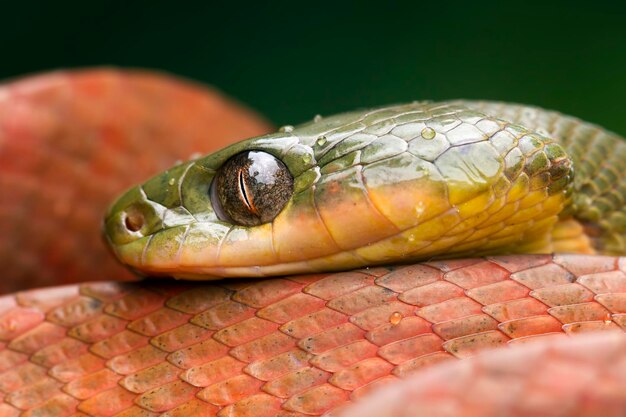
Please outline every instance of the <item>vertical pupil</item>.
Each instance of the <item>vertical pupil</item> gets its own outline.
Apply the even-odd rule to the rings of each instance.
[[[250,211],[253,212],[255,211],[254,207],[251,201],[251,195],[249,198],[248,194],[245,179],[245,173],[244,169],[240,169],[238,173],[239,185],[239,191],[244,202]]]
[[[238,154],[226,161],[218,171],[212,183],[210,190],[211,201],[216,214],[221,220],[236,224],[247,226],[254,226],[272,221],[282,210],[293,193],[293,177],[285,165],[271,154],[259,151],[249,151]]]

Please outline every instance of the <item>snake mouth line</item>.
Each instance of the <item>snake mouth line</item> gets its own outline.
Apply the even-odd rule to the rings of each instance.
[[[304,259],[299,261],[238,266],[185,266],[180,264],[180,256],[191,226],[187,226],[177,249],[176,262],[170,267],[153,267],[150,263],[145,261],[148,248],[154,236],[165,229],[146,237],[147,241],[141,257],[141,267],[156,275],[171,275],[178,278],[195,279],[206,279],[210,276],[216,279],[224,277],[263,277],[296,273],[317,273],[331,270],[350,269],[364,267],[370,265],[382,265],[390,263],[405,263],[419,260],[434,259],[443,257],[435,253],[429,253],[428,249],[438,242],[429,240],[425,245],[416,248],[410,246],[411,236],[399,236],[408,233],[417,226],[401,229],[398,233],[373,241],[358,247],[342,250],[332,254]],[[368,259],[357,252],[361,249],[387,242],[394,239],[400,239],[405,242],[404,253],[401,260],[397,256],[386,259]],[[456,257],[481,254],[480,249],[471,249],[451,254],[447,253],[444,257]],[[450,247],[463,244],[472,236],[476,229],[465,231],[462,237],[450,243]],[[439,217],[458,213],[458,207],[454,207],[428,220],[433,220]],[[443,231],[444,236],[464,220],[459,220],[449,224]],[[329,268],[328,265],[339,258],[343,261],[334,268]],[[516,253],[513,249],[498,252],[502,254]],[[518,241],[523,240],[523,234],[514,239]],[[236,226],[231,226],[230,231]]]

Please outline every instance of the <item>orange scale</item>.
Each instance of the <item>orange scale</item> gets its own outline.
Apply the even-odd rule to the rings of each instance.
[[[106,339],[124,331],[128,322],[125,320],[109,315],[103,314],[96,317],[69,330],[67,335],[87,343],[95,343]]]
[[[143,317],[128,324],[128,329],[147,336],[156,336],[165,331],[170,330],[188,322],[188,321],[191,316],[166,307],[157,310]]]
[[[13,392],[29,385],[33,384],[42,379],[46,378],[47,370],[43,367],[27,362],[19,365],[18,366],[3,373],[0,382],[0,389],[4,392]]]
[[[275,331],[269,334],[244,344],[239,345],[230,350],[229,354],[237,359],[247,363],[250,363],[257,360],[261,360],[290,350],[296,346],[296,340],[292,337],[280,332]]]
[[[349,317],[344,314],[328,308],[323,308],[323,309],[301,317],[286,323],[280,327],[280,332],[281,331],[290,336],[300,339],[309,337],[334,327],[348,322]]]
[[[393,374],[401,378],[404,378],[419,371],[423,370],[423,369],[439,363],[455,359],[455,357],[447,352],[439,351],[432,353],[426,354],[406,361],[396,366],[393,372]]]
[[[356,340],[362,339],[365,333],[363,330],[350,323],[345,323],[340,325],[299,341],[298,346],[306,351],[317,355],[337,347],[342,346]]]
[[[324,300],[301,292],[299,292],[261,309],[256,314],[257,316],[280,324],[286,323],[294,319],[314,312],[323,309],[327,303]]]
[[[509,338],[499,331],[495,330],[461,337],[447,341],[443,345],[443,347],[446,351],[459,358],[463,358],[472,356],[480,350],[498,347],[508,343]]]
[[[162,350],[169,352],[173,352],[205,340],[212,336],[213,332],[191,323],[186,323],[160,334],[151,339],[150,343],[154,346]]]
[[[90,347],[90,351],[104,358],[108,359],[139,348],[147,345],[149,341],[148,337],[143,336],[128,330],[124,330],[95,343]]]
[[[343,370],[337,372],[329,379],[329,383],[346,390],[352,391],[365,385],[377,379],[381,378],[390,374],[394,366],[385,360],[379,357],[372,357],[359,362]]]
[[[601,304],[594,302],[590,302],[584,303],[570,305],[566,305],[553,307],[548,310],[548,313],[557,318],[560,322],[565,324],[570,323],[588,321],[600,321],[605,320],[606,316],[610,317],[610,312],[604,308]]]
[[[370,331],[366,335],[366,339],[378,346],[383,346],[394,342],[412,337],[421,334],[432,332],[432,324],[420,317],[414,316],[408,316],[403,318],[398,324],[387,323]]]
[[[147,346],[134,350],[127,354],[114,357],[107,362],[107,367],[119,374],[128,375],[157,364],[166,359],[167,353],[148,344]]]
[[[441,271],[435,268],[420,264],[408,266],[400,267],[376,279],[376,284],[398,293],[402,293],[410,290],[442,279],[443,275]]]
[[[518,299],[490,305],[483,307],[483,311],[493,317],[500,322],[503,322],[520,318],[546,314],[548,307],[544,304],[533,298],[528,297],[526,298]]]
[[[357,340],[348,344],[329,350],[314,357],[309,361],[313,365],[329,372],[337,372],[359,361],[376,356],[378,347],[365,340]]]
[[[305,367],[295,371],[285,374],[274,380],[267,382],[263,387],[263,391],[280,398],[287,399],[299,393],[315,386],[318,386],[327,382],[331,376],[330,373],[314,367]]]
[[[96,415],[104,417],[112,416],[132,406],[136,395],[132,393],[120,386],[117,386],[107,391],[104,391],[84,401],[78,406],[78,410],[83,412],[91,416]]]
[[[278,324],[256,317],[252,317],[240,322],[224,328],[216,332],[213,336],[214,339],[226,345],[234,347],[261,337],[278,329]]]
[[[217,359],[226,355],[230,348],[227,346],[213,339],[206,339],[206,340],[176,351],[167,356],[167,361],[182,369],[189,369],[210,361]]]
[[[415,307],[399,301],[391,301],[384,304],[372,307],[355,314],[350,318],[350,322],[365,330],[369,331],[386,324],[398,320],[398,325],[404,317],[414,316],[415,311]]]
[[[608,330],[619,331],[621,327],[611,320],[604,320],[602,321],[592,321],[584,322],[570,323],[563,325],[563,331],[568,334],[593,333],[600,331],[606,331]]]
[[[337,408],[343,403],[348,401],[350,394],[346,391],[329,384],[323,384],[291,398],[283,404],[285,409],[311,415],[320,415],[327,411]]]
[[[136,399],[135,403],[141,407],[156,412],[163,412],[176,407],[192,399],[199,389],[183,381],[178,380],[156,388],[143,394]]]
[[[443,350],[442,346],[443,340],[435,334],[429,333],[419,335],[383,346],[379,350],[380,356],[393,364],[398,365],[409,360],[431,353]]]
[[[259,393],[261,394],[252,395],[222,409],[218,414],[219,417],[275,417],[281,410],[282,400],[265,393]]]
[[[197,397],[201,400],[216,406],[223,407],[241,400],[259,391],[264,382],[248,375],[242,374],[230,378],[211,385],[198,392]]]
[[[592,301],[594,297],[593,293],[583,286],[577,283],[576,283],[541,288],[533,291],[529,295],[552,307],[563,305],[584,303]]]
[[[209,362],[207,362],[189,369],[181,375],[181,379],[197,387],[206,387],[234,376],[241,374],[246,364],[230,356],[224,356]]]
[[[98,371],[81,377],[70,382],[63,387],[63,390],[67,393],[78,399],[83,400],[87,399],[100,392],[107,390],[116,386],[118,382],[122,377],[108,369],[102,369]]]
[[[209,404],[199,399],[192,399],[160,415],[162,417],[178,417],[201,416],[211,417],[216,415],[219,409],[219,408],[211,404]]]
[[[253,362],[245,367],[245,372],[262,381],[271,381],[285,374],[307,366],[312,355],[298,348],[263,360]]]
[[[495,330],[498,326],[498,322],[486,314],[477,314],[434,324],[432,327],[433,332],[445,340],[448,340],[476,333],[480,333],[490,330]]]
[[[585,275],[578,278],[577,282],[588,288],[596,294],[611,293],[621,293],[626,292],[626,274],[621,271],[610,271],[612,272],[595,273],[591,275]]]
[[[106,306],[104,311],[108,314],[127,320],[136,320],[163,306],[165,300],[164,296],[155,292],[146,289],[140,288],[126,295],[120,299]]]
[[[417,313],[417,315],[433,323],[446,321],[474,314],[478,314],[482,312],[482,305],[474,301],[467,297],[457,297],[435,304],[420,308]]]
[[[466,293],[469,297],[484,305],[488,305],[498,303],[524,298],[528,296],[530,290],[523,285],[511,280],[507,280],[469,290]]]
[[[254,316],[256,310],[243,304],[233,301],[226,301],[226,302],[216,305],[193,317],[190,321],[192,323],[210,330],[219,330],[223,328],[237,323],[241,321],[245,320]]]
[[[562,323],[553,317],[546,315],[519,318],[501,323],[497,328],[510,338],[515,339],[539,334],[561,332],[562,330]]]
[[[48,371],[49,375],[58,380],[66,383],[81,377],[82,376],[95,372],[105,367],[105,363],[103,359],[90,353],[87,353],[78,357],[59,364],[53,367]],[[2,388],[1,383],[0,388]]]
[[[448,281],[465,289],[470,289],[502,281],[508,278],[509,272],[497,265],[487,261],[482,262],[448,272],[444,276],[444,280]]]
[[[232,297],[232,300],[259,309],[268,306],[281,300],[291,295],[300,291],[304,285],[296,282],[285,279],[267,279],[256,283],[235,293]]]
[[[207,284],[199,288],[193,288],[178,294],[168,299],[166,303],[167,307],[189,314],[198,314],[208,309],[224,302],[228,301],[233,293],[232,291],[224,288]]]
[[[33,354],[30,359],[34,363],[45,366],[46,368],[50,368],[58,364],[86,353],[89,346],[82,342],[72,338],[67,337],[56,343],[42,349]]]
[[[355,291],[351,293],[330,300],[327,304],[328,307],[348,315],[352,315],[360,312],[370,307],[390,302],[396,299],[397,294],[389,289],[373,285]]]
[[[411,289],[407,290],[398,297],[402,301],[415,306],[422,307],[435,304],[454,298],[463,296],[465,292],[461,287],[446,281],[436,281],[431,283]]]
[[[120,385],[130,391],[138,394],[143,393],[156,387],[160,386],[178,379],[178,376],[181,370],[168,362],[164,362],[140,371],[134,374],[129,375],[120,381]]]

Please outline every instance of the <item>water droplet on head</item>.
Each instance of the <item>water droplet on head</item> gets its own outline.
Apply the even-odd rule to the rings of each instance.
[[[415,209],[415,214],[418,218],[419,217],[423,214],[425,210],[425,206],[423,202],[421,201],[420,201],[416,204]]]
[[[397,312],[392,313],[389,318],[389,322],[394,326],[399,324],[403,317],[402,313],[395,311]]]
[[[288,133],[292,132],[294,129],[295,128],[291,125],[285,125],[279,128],[279,132]]]
[[[319,146],[323,146],[327,143],[327,139],[326,136],[322,135],[317,138],[316,143]]]
[[[436,134],[435,130],[429,127],[425,127],[421,132],[421,135],[424,139],[429,140],[433,139],[436,135]]]
[[[170,178],[172,179],[169,179],[168,184],[171,186],[173,186],[175,183],[176,182],[174,178]]]
[[[302,156],[302,160],[304,163],[308,163],[311,162],[312,158],[312,156],[311,155],[307,153]]]
[[[322,120],[322,116],[318,114],[314,116],[313,121],[316,123],[321,121]]]

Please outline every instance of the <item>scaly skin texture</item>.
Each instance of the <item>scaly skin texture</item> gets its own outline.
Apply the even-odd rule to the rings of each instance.
[[[479,348],[539,341],[552,342],[549,333],[586,333],[590,330],[624,329],[626,314],[624,260],[615,258],[558,256],[463,260],[317,276],[295,276],[267,281],[241,281],[201,284],[159,281],[136,284],[102,283],[28,291],[0,297],[0,416],[212,416],[299,416],[341,412],[354,399],[367,398],[375,387],[394,382],[394,392],[417,392],[420,407],[402,408],[408,412],[430,411],[488,415],[503,409],[518,411],[530,404],[530,415],[624,415],[624,342],[614,338],[556,348],[503,352],[463,365],[451,358],[468,356]],[[0,210],[2,282],[4,289],[51,283],[50,279],[75,280],[130,278],[106,259],[97,245],[97,212],[117,185],[129,183],[171,164],[172,160],[212,150],[207,131],[213,139],[261,134],[267,125],[254,116],[208,91],[155,74],[105,70],[54,74],[28,79],[0,88],[0,179],[4,196]],[[596,149],[607,147],[602,133],[580,141],[580,157],[590,173],[586,188],[593,201],[616,197]],[[482,381],[473,398],[496,394],[492,409],[478,408],[468,395],[468,381]],[[528,116],[528,108],[508,106],[512,119]],[[568,118],[571,131],[589,131],[589,126]],[[365,407],[379,416],[380,398]],[[431,374],[418,371],[429,364],[435,365]],[[420,379],[403,382],[414,370]],[[450,367],[438,368],[436,362],[449,360]],[[381,392],[385,412],[390,400]],[[571,351],[592,353],[572,357]],[[521,385],[538,390],[516,390]]]
[[[176,166],[130,190],[115,202],[105,218],[105,234],[115,254],[124,263],[147,274],[206,280],[222,277],[263,276],[342,270],[372,265],[487,254],[573,252],[621,255],[625,253],[626,217],[624,206],[626,182],[617,172],[626,159],[626,144],[619,136],[579,119],[537,108],[500,103],[458,102],[419,102],[339,114],[240,142],[213,154]],[[293,177],[294,189],[281,212],[259,225],[249,226],[220,216],[213,188],[221,186],[215,176],[229,159],[246,151],[265,152],[281,160]],[[603,160],[598,152],[584,152],[597,147],[609,153],[614,160]],[[129,227],[127,219],[140,217],[140,227]],[[237,178],[232,178],[231,189],[236,188]]]
[[[413,417],[426,416],[449,417],[508,417],[531,416],[554,417],[572,416],[583,417],[623,417],[626,409],[626,338],[618,334],[596,334],[581,338],[550,338],[508,350],[491,351],[474,358],[441,366],[425,372],[403,384],[398,384],[376,393],[357,407],[346,412],[342,417]]]
[[[623,254],[626,250],[626,213],[624,209],[626,202],[626,182],[622,174],[626,168],[626,145],[623,138],[594,124],[588,123],[574,117],[565,116],[555,111],[549,111],[533,107],[490,102],[471,102],[472,107],[489,114],[495,114],[543,134],[558,138],[574,162],[575,171],[572,204],[568,210],[568,214],[572,214],[587,227],[587,233],[591,235],[595,246],[601,251],[616,254]]]
[[[477,350],[528,341],[556,333],[579,334],[596,330],[626,330],[626,258],[573,255],[532,255],[432,262],[393,268],[377,268],[334,274],[296,276],[267,280],[230,280],[207,284],[148,282],[135,284],[93,283],[20,293],[0,299],[0,390],[4,395],[0,416],[54,416],[186,416],[255,417],[320,415],[333,410],[339,411],[348,402],[367,395],[376,387],[402,379],[428,365],[473,355]],[[624,378],[605,378],[598,384],[593,359],[568,371],[530,353],[532,359],[563,378],[575,377],[586,399],[604,395],[610,389],[624,393]],[[496,368],[508,360],[515,370],[527,363],[514,352],[494,362]],[[499,395],[499,406],[512,407],[525,396]],[[456,395],[460,388],[445,381],[436,384],[444,395]],[[620,353],[619,344],[597,350],[597,355]],[[422,397],[438,406],[436,394]],[[488,389],[513,389],[515,382],[509,381],[506,386]],[[472,363],[479,376],[488,372]],[[564,350],[550,351],[558,358]],[[531,375],[545,375],[544,369]]]
[[[0,215],[0,263],[3,267],[0,293],[41,286],[90,280],[129,279],[134,277],[115,262],[102,243],[99,227],[103,213],[115,195],[131,185],[169,167],[177,160],[186,160],[193,154],[213,151],[242,138],[267,132],[270,126],[259,117],[211,89],[147,71],[126,71],[103,69],[53,73],[27,78],[0,86],[0,187],[2,191]]]

